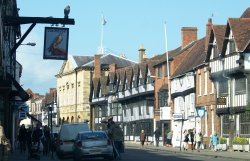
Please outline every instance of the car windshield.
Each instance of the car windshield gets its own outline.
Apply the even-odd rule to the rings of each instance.
[[[81,140],[96,139],[107,139],[107,137],[105,133],[97,132],[90,132],[88,133],[81,133],[80,138]]]

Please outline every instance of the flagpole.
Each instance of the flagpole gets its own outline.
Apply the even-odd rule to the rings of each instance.
[[[103,20],[104,22],[104,17],[102,14],[102,21],[101,26],[102,24],[101,33],[101,46],[100,49],[102,55],[103,53],[103,43],[104,31],[104,27]]]
[[[167,30],[166,21],[164,24],[165,38],[165,48],[166,56],[167,70],[168,84],[168,106],[170,106],[170,97],[171,99],[170,90],[170,85],[171,87],[170,80],[170,73],[169,60],[168,55],[167,40]]]

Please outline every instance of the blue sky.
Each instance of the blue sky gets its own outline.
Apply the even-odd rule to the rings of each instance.
[[[225,25],[228,18],[238,18],[250,5],[250,1],[246,0],[211,0],[207,1],[197,0],[175,0],[173,1],[163,0],[107,0],[37,0],[17,0],[17,4],[20,9],[19,16],[38,17],[47,17],[52,16],[56,18],[64,18],[63,11],[66,5],[70,5],[71,9],[69,17],[75,19],[75,25],[66,25],[69,29],[69,54],[74,55],[92,55],[96,54],[101,43],[101,17],[103,14],[107,22],[104,28],[104,47],[112,51],[116,55],[125,54],[129,60],[138,61],[138,49],[142,43],[146,49],[147,57],[151,57],[157,54],[161,54],[165,52],[164,24],[166,20],[167,28],[167,38],[168,42],[167,47],[170,50],[180,46],[181,42],[181,27],[198,27],[198,38],[204,37],[206,25],[208,18],[212,18],[213,24],[218,24]],[[37,24],[23,43],[32,42],[36,42],[37,46],[33,47],[21,45],[17,50],[17,59],[23,66],[23,71],[20,84],[22,84],[24,89],[31,88],[35,93],[44,94],[52,87],[56,87],[56,80],[55,76],[58,72],[63,62],[62,60],[43,60],[44,27],[51,26],[47,24]],[[30,24],[26,25],[21,25],[23,35]]]

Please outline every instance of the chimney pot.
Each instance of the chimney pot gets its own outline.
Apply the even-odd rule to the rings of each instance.
[[[145,58],[146,58],[145,50],[147,49],[145,49],[143,44],[141,44],[138,51],[139,51],[139,63],[142,63],[144,59]]]

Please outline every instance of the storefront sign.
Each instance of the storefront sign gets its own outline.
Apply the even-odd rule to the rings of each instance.
[[[226,98],[224,97],[221,97],[217,98],[217,105],[226,105]]]
[[[183,118],[183,114],[179,113],[181,114],[173,114],[173,120],[182,120]]]
[[[49,27],[45,27],[45,33],[44,44],[44,48],[43,59],[52,59],[63,60],[67,60],[68,56],[68,47],[69,29],[67,28],[63,28]]]

